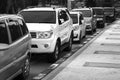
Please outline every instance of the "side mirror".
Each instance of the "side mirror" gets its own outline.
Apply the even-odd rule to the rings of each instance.
[[[64,19],[59,19],[59,24],[60,24],[64,23]]]

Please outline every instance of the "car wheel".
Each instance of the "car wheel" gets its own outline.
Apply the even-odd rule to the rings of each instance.
[[[96,32],[96,28],[95,27],[94,32]]]
[[[30,67],[30,60],[31,59],[27,58],[24,64],[24,67],[22,68],[22,72],[21,76],[22,80],[29,80]]]
[[[73,37],[73,35],[71,35],[68,43],[68,47],[66,49],[67,51],[71,51],[72,49]]]
[[[48,55],[48,62],[52,63],[58,60],[59,58],[60,50],[60,46],[59,42],[57,42],[55,48],[54,52]]]
[[[81,43],[82,37],[81,39],[81,34],[80,32],[78,43]]]
[[[84,39],[86,36],[86,31],[85,29],[85,33],[83,37]]]

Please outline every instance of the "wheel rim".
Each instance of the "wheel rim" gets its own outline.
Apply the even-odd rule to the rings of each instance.
[[[25,77],[23,78],[27,78],[29,76],[30,66],[29,59],[27,59],[25,63],[23,76]]]

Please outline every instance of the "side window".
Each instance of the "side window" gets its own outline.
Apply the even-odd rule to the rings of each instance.
[[[12,42],[16,41],[17,40],[22,37],[22,33],[17,21],[18,20],[9,19],[8,22],[8,26],[10,31]]]
[[[68,16],[64,10],[61,10],[58,15],[59,19],[59,24],[61,24],[68,20],[69,19]]]
[[[93,16],[96,15],[94,9],[93,11]]]
[[[82,24],[81,14],[79,17],[79,24]]]
[[[80,14],[80,19],[83,20],[83,16],[84,15]]]
[[[0,43],[10,44],[9,43],[9,41],[7,28],[4,20],[0,20],[0,34],[1,38],[0,39]]]
[[[28,33],[28,29],[24,21],[20,19],[18,19],[18,22],[22,30],[23,35],[27,34]]]
[[[67,14],[64,10],[63,12],[64,12],[63,16],[64,14],[64,20],[67,21],[69,19]]]

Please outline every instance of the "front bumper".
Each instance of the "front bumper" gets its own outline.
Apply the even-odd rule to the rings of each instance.
[[[102,19],[101,21],[97,21],[97,27],[104,27],[104,21]]]
[[[92,31],[92,25],[90,24],[86,24],[86,31]]]
[[[31,52],[34,53],[50,53],[54,52],[54,50],[56,43],[56,39],[52,38],[54,39],[40,39],[32,38],[31,45]]]

